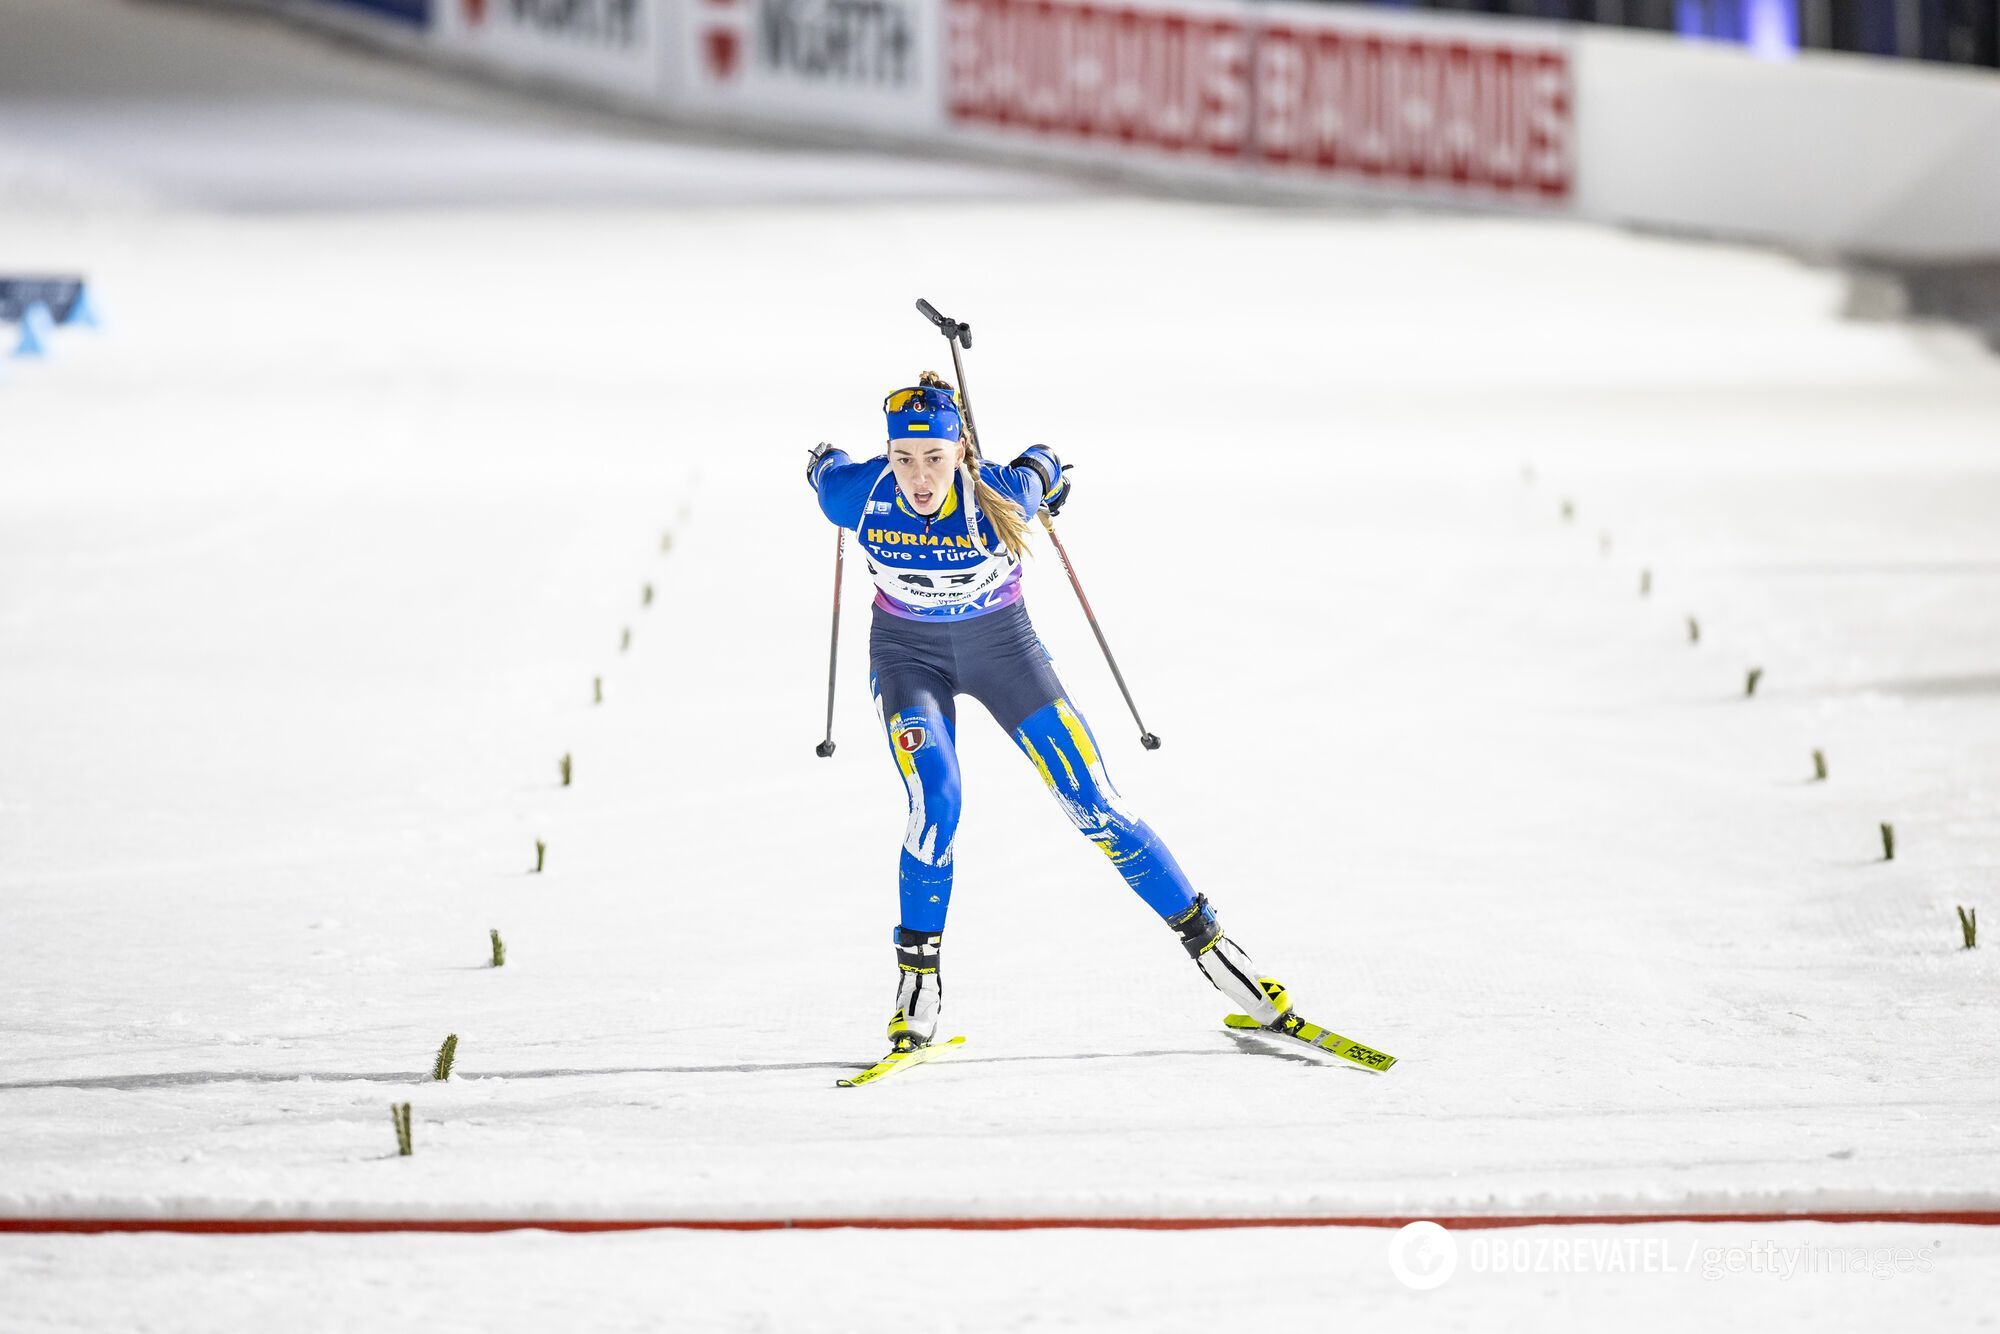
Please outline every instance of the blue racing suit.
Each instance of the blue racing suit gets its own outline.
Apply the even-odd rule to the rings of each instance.
[[[903,500],[885,455],[857,461],[836,449],[819,458],[808,475],[827,519],[855,532],[877,590],[870,641],[871,690],[908,796],[908,820],[899,859],[901,925],[910,932],[941,933],[949,906],[962,789],[955,746],[956,696],[971,695],[1013,736],[1078,829],[1104,852],[1135,892],[1165,920],[1187,912],[1197,897],[1180,867],[1149,826],[1127,808],[1107,776],[1100,751],[1086,722],[1068,699],[1022,602],[1019,565],[1005,550],[985,515],[972,527],[962,471],[933,516],[919,515]],[[978,463],[980,478],[1031,516],[1042,506],[1043,476],[1060,476],[1054,454],[1036,445],[1043,469]]]

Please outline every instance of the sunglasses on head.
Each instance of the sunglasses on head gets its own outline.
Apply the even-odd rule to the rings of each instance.
[[[903,412],[908,411],[933,412],[946,407],[956,408],[955,399],[951,391],[935,386],[917,386],[898,389],[890,392],[884,400],[884,412]]]

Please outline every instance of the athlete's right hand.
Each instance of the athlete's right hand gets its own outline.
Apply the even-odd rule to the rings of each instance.
[[[810,484],[815,484],[816,471],[827,456],[835,452],[834,446],[826,442],[820,442],[809,450],[809,457],[806,473],[806,478]]]

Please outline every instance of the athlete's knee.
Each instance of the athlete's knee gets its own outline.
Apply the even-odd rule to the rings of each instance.
[[[1087,726],[1064,699],[1058,698],[1026,719],[1017,730],[1015,738],[1073,824],[1093,841],[1121,837],[1142,827],[1112,785]]]
[[[962,805],[961,785],[956,771],[942,766],[920,765],[915,767],[906,786],[910,818],[913,830],[920,824],[939,827],[942,838],[948,840],[956,830]]]
[[[908,817],[904,842],[904,852],[925,866],[948,866],[962,805],[958,767],[941,720],[929,714],[899,714],[888,722],[889,739],[905,784],[908,801]]]

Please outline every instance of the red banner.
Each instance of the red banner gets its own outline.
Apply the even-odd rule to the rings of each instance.
[[[1432,34],[1408,25],[1387,30],[1275,5],[1264,19],[1251,10],[1117,6],[1077,0],[950,0],[947,55],[949,112],[954,121],[1223,160],[1239,160],[1384,184],[1423,185],[1544,200],[1567,199],[1572,180],[1573,98],[1568,56],[1561,46],[1470,37],[1445,25]]]

